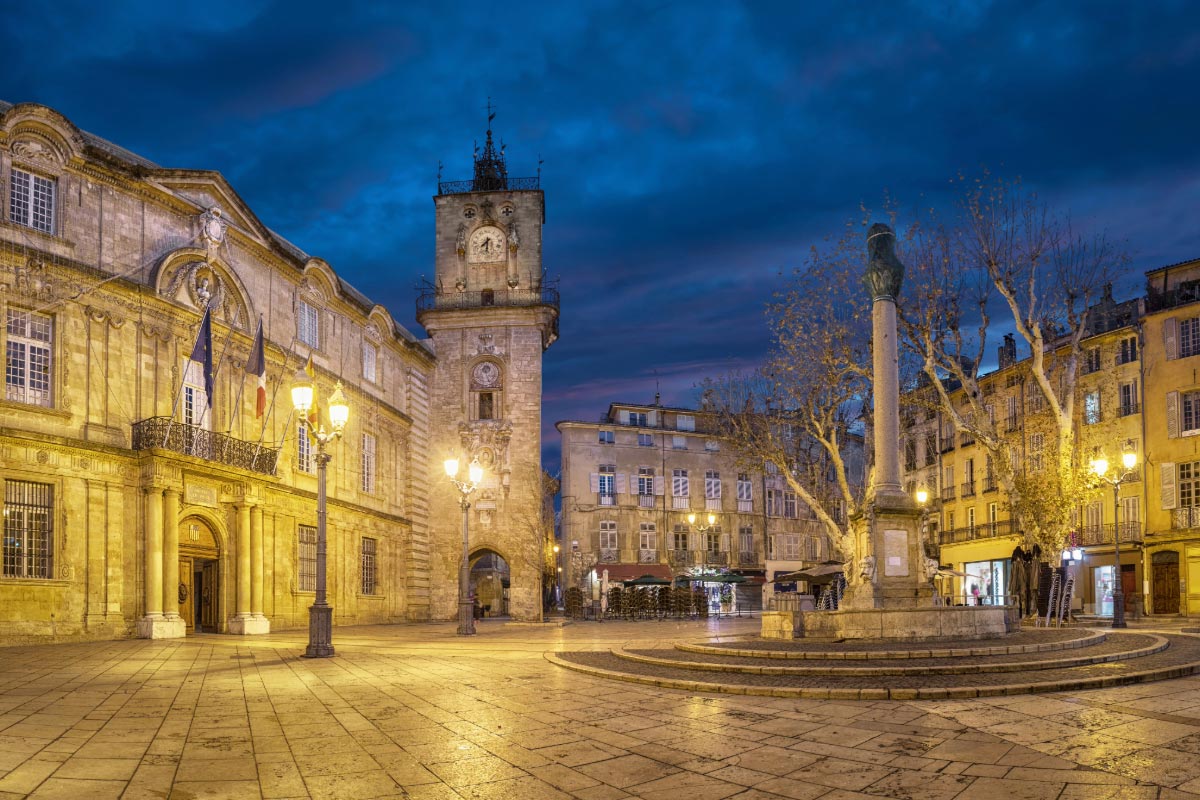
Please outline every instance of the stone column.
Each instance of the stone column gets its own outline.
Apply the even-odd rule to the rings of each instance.
[[[144,615],[138,622],[137,629],[139,638],[161,638],[164,626],[163,607],[163,572],[163,489],[149,486],[146,490],[144,501],[144,537],[145,541],[144,564],[145,568],[144,583]]]
[[[237,503],[236,561],[236,579],[235,615],[229,620],[229,633],[247,635],[267,632],[265,616],[255,619],[252,613],[253,560],[253,511],[257,510],[249,503]],[[261,585],[261,563],[260,561],[259,578]],[[258,518],[261,522],[261,510]]]
[[[178,586],[179,582],[179,526],[180,492],[176,489],[167,489],[164,494],[163,509],[163,605],[164,613],[167,618],[179,618]]]
[[[265,558],[263,528],[264,514],[262,506],[256,506],[251,510],[250,527],[251,573],[251,612],[254,620],[265,622],[264,607],[264,562]]]

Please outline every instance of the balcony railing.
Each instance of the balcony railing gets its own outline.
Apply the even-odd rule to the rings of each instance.
[[[1005,432],[1015,432],[1019,427],[1019,418],[1015,416],[1011,416],[1007,418]]]
[[[667,550],[668,561],[671,566],[690,566],[692,563],[692,551],[688,550],[675,549]]]
[[[961,484],[961,498],[975,497],[975,485],[973,481],[969,481]]]
[[[134,450],[162,449],[266,475],[274,475],[280,450],[261,446],[256,443],[241,440],[196,426],[185,424],[168,417],[151,417],[132,424],[132,446]]]
[[[1123,403],[1118,406],[1118,416],[1121,417],[1129,416],[1140,412],[1140,405],[1135,402],[1131,403]]]
[[[1200,301],[1200,285],[1190,283],[1167,291],[1149,291],[1145,299],[1147,312],[1152,312],[1164,310]]]
[[[1102,525],[1086,526],[1080,530],[1079,542],[1080,546],[1097,546],[1110,545],[1114,542],[1113,523],[1107,523]],[[1121,522],[1118,527],[1121,542],[1140,542],[1142,539],[1140,522]]]
[[[1200,507],[1184,507],[1171,510],[1171,527],[1176,530],[1180,530],[1200,527]]]
[[[523,191],[540,189],[540,177],[508,177],[488,177],[459,181],[444,181],[438,183],[438,195],[460,194],[481,191]]]
[[[617,563],[619,560],[619,552],[617,548],[601,548],[599,560],[602,563]]]
[[[729,564],[729,553],[721,551],[703,551],[702,556],[706,565],[724,566]]]
[[[654,508],[656,504],[654,495],[646,494],[638,494],[638,506],[641,508]]]
[[[745,500],[739,499],[737,503],[737,509],[739,513],[753,513],[753,500]]]
[[[603,506],[612,506],[616,504],[615,495],[606,493],[599,493],[597,504]]]
[[[720,497],[714,498],[705,498],[705,510],[712,511],[720,511],[722,507],[722,501]]]
[[[1011,520],[1005,520],[992,523],[986,523],[940,531],[938,535],[940,545],[952,544],[1008,536],[1018,533],[1015,522]]]
[[[983,491],[984,493],[997,491],[997,480],[994,475],[987,475],[983,481]]]
[[[676,510],[690,510],[690,496],[672,496],[672,508]]]
[[[940,495],[942,501],[952,501],[956,498],[955,488],[951,486],[942,489]]]
[[[539,282],[531,288],[520,288],[509,290],[456,291],[426,288],[418,295],[416,309],[418,317],[425,312],[435,310],[473,309],[484,307],[523,307],[548,306],[558,310],[560,303],[560,296],[556,281],[550,282]]]
[[[638,563],[645,564],[654,563],[658,563],[658,553],[657,549],[640,549],[638,552]]]
[[[751,566],[758,563],[758,557],[756,553],[742,551],[744,552],[739,552],[738,559],[739,566]]]

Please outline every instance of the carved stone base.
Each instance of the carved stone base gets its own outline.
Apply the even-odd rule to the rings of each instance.
[[[137,621],[137,638],[159,639],[182,638],[186,636],[186,624],[181,617],[167,617],[157,615],[153,616],[145,616]]]
[[[779,639],[814,638],[904,640],[975,639],[999,638],[1008,633],[1005,607],[972,606],[899,609],[894,608],[842,610],[830,612],[767,612],[763,613],[761,634],[764,638]]]
[[[228,633],[236,635],[258,635],[270,633],[270,622],[265,616],[248,616],[246,617],[235,617],[229,620]]]

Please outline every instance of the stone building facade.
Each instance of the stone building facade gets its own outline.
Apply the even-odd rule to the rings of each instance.
[[[0,473],[4,505],[3,568],[0,572],[0,643],[53,639],[183,635],[196,631],[250,634],[306,626],[315,588],[316,448],[291,410],[290,385],[311,355],[321,405],[340,381],[351,409],[345,435],[330,448],[327,585],[336,625],[451,618],[436,587],[454,582],[457,564],[445,564],[458,504],[442,503],[441,451],[463,433],[435,408],[431,393],[447,385],[443,364],[461,373],[459,358],[437,359],[434,343],[414,336],[321,261],[269,230],[218,172],[164,168],[79,128],[44,105],[0,103],[0,305],[5,315],[6,393],[0,401]],[[538,413],[541,373],[528,380],[518,367],[507,375],[519,413]],[[246,368],[259,322],[263,327],[267,382],[266,409],[257,416],[257,379]],[[212,309],[212,387],[191,357],[205,307]],[[498,318],[485,327],[497,344],[525,358],[525,325]],[[538,465],[538,448],[522,445],[514,456]]]

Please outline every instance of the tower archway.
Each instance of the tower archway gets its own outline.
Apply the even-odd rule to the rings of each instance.
[[[470,568],[470,589],[484,618],[496,617],[509,616],[509,592],[511,585],[511,572],[508,562],[500,553],[488,548],[482,548],[472,553],[469,560]]]

